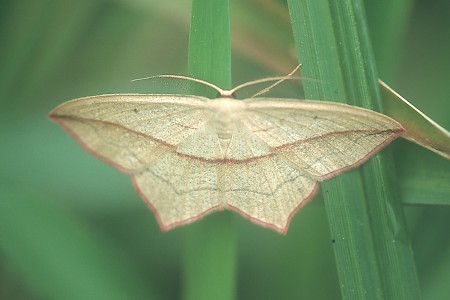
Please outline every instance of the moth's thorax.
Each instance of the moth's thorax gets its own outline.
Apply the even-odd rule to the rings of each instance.
[[[213,117],[210,122],[210,125],[214,131],[218,134],[219,139],[230,139],[238,123],[240,123],[240,114],[244,111],[246,107],[246,103],[232,98],[219,98],[209,101],[208,104],[209,108],[214,112]]]
[[[246,103],[240,100],[237,100],[230,97],[231,98],[225,97],[227,98],[223,97],[222,98],[218,98],[213,100],[208,101],[208,104],[209,108],[215,111],[229,114],[238,113],[244,110],[246,106]]]

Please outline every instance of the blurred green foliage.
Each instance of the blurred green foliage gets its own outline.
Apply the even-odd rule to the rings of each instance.
[[[87,154],[64,132],[45,117],[49,110],[61,102],[78,97],[103,93],[164,92],[165,86],[155,87],[146,82],[130,83],[130,79],[159,74],[186,74],[190,8],[190,1],[98,0],[45,0],[31,1],[2,1],[0,15],[0,299],[176,299],[182,296],[182,236],[186,228],[176,229],[167,233],[160,232],[155,218],[135,193],[127,177]],[[199,226],[224,214],[231,214],[235,222],[237,238],[237,293],[239,299],[335,299],[340,297],[331,239],[321,195],[297,213],[286,237],[264,229],[230,213],[218,213],[190,226]],[[448,1],[418,1],[410,2],[397,0],[404,5],[392,14],[404,21],[405,26],[388,33],[378,6],[367,0],[366,8],[381,78],[445,128],[450,128],[449,76],[450,52]],[[231,2],[232,73],[234,82],[239,83],[268,75],[285,74],[297,64],[286,4],[282,1],[247,0]],[[424,299],[445,299],[450,293],[450,240],[447,232],[450,225],[450,207],[429,205],[421,207],[405,207]],[[435,170],[450,172],[450,162],[405,141],[395,141],[391,147],[394,152],[398,179],[398,193],[405,203],[411,197],[427,198],[429,204],[450,202],[450,184],[433,175]]]

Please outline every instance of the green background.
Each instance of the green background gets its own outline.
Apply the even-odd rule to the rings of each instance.
[[[326,214],[321,195],[295,215],[286,237],[259,227],[231,213],[216,213],[197,223],[165,233],[160,231],[153,215],[135,193],[127,177],[85,153],[63,130],[46,118],[47,113],[58,104],[73,98],[104,93],[163,92],[166,87],[156,87],[148,82],[130,83],[130,79],[159,74],[186,74],[190,12],[190,1],[146,1],[142,0],[116,1],[22,1],[1,1],[0,21],[0,299],[176,299],[182,297],[184,285],[184,236],[189,227],[206,226],[214,219],[231,215],[236,236],[236,292],[239,299],[333,299],[341,297]],[[374,1],[366,1],[366,9],[380,76],[407,99],[445,128],[450,128],[449,78],[450,52],[448,1],[399,1],[405,24],[394,32],[385,32],[387,18],[380,18]],[[231,2],[232,73],[234,85],[269,75],[287,74],[297,64],[287,5],[281,1],[247,1]],[[422,292],[424,299],[445,299],[450,293],[450,240],[448,236],[450,210],[448,206],[416,206],[405,206]],[[450,184],[434,177],[433,169],[450,170],[449,162],[415,145],[399,140],[390,145],[394,153],[399,194],[404,203],[421,202],[413,199],[434,198],[427,202],[450,202]],[[381,43],[388,36],[389,43]]]

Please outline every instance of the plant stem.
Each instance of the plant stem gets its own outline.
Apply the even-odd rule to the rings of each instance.
[[[234,299],[235,295],[235,234],[232,220],[233,216],[226,212],[211,216],[197,224],[190,225],[185,229],[184,278],[184,299],[200,300],[205,299],[221,299],[225,300]],[[190,76],[208,81],[223,88],[231,88],[231,57],[230,32],[228,0],[193,0],[189,44],[189,62],[188,67]],[[215,97],[209,89],[200,91],[202,96]]]

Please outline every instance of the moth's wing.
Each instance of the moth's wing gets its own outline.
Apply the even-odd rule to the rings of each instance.
[[[227,141],[220,140],[212,124],[207,124],[180,143],[175,153],[167,153],[149,164],[144,172],[134,175],[134,183],[139,192],[154,211],[163,229],[168,229],[194,221],[213,211],[227,208],[235,211],[255,223],[285,233],[294,213],[311,199],[317,190],[317,180],[309,174],[298,169],[297,166],[272,151],[266,143],[250,131],[238,120],[234,120],[231,139]]]
[[[404,131],[401,125],[391,118],[376,112],[361,108],[338,103],[330,102],[284,99],[257,98],[244,100],[248,105],[242,121],[248,129],[268,144],[278,154],[296,165],[300,169],[308,173],[319,180],[323,180],[360,165],[392,140],[399,136]]]
[[[270,155],[258,159],[248,160],[241,163],[237,162],[226,165],[220,166],[218,170],[220,185],[222,188],[222,196],[227,207],[239,213],[253,222],[263,226],[268,227],[282,233],[286,233],[290,222],[295,212],[305,205],[316,193],[318,186],[318,182],[307,173],[300,170],[292,163],[280,156],[276,155]]]
[[[214,158],[218,142],[206,125],[212,116],[212,111],[206,107],[207,99],[202,97],[170,95],[105,95],[78,99],[62,104],[50,113],[50,117],[67,129],[86,149],[120,169],[133,175],[133,182],[137,191],[154,212],[162,229],[166,230],[175,226],[190,222],[215,209],[222,208],[217,183],[216,164],[207,162],[209,157]]]
[[[77,99],[61,104],[48,115],[70,132],[84,148],[122,171],[129,173],[136,173],[145,168],[148,164],[168,151],[173,151],[180,142],[195,132],[205,124],[211,116],[209,110],[205,109],[206,98],[191,96],[169,95],[111,94]]]
[[[154,212],[162,230],[167,230],[180,225],[186,224],[201,218],[208,213],[224,208],[221,201],[221,193],[218,186],[216,165],[210,163],[206,161],[177,155],[171,152],[167,152],[158,159],[151,162],[145,170],[133,176],[133,183],[136,189],[148,205]]]

